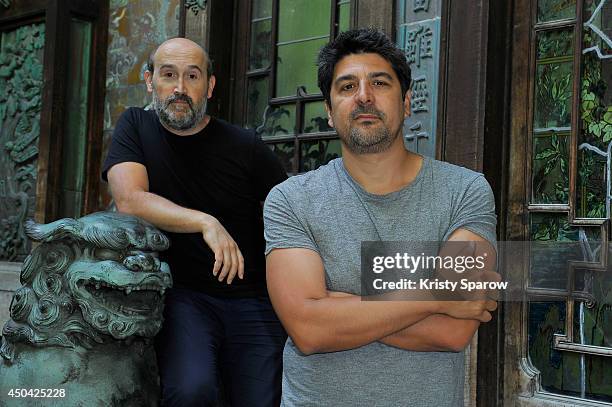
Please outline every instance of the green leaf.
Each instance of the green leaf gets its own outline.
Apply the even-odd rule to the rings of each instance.
[[[558,153],[557,152],[555,149],[551,148],[548,148],[544,150],[535,155],[535,160],[541,160],[546,159]]]
[[[544,168],[544,175],[548,175],[556,166],[557,160],[553,160],[547,162]]]

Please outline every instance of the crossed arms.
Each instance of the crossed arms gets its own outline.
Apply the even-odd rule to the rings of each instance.
[[[319,254],[309,249],[289,248],[272,250],[267,257],[267,281],[270,298],[281,321],[295,344],[302,353],[307,354],[345,350],[362,346],[377,341],[407,350],[420,351],[459,351],[467,346],[481,322],[488,322],[497,305],[493,300],[467,301],[362,301],[359,296],[327,291],[324,276],[324,266]],[[461,241],[485,241],[481,236],[464,229],[457,229],[448,240]]]

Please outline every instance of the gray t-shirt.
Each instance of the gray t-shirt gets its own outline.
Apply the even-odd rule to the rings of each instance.
[[[267,197],[264,210],[266,253],[278,248],[307,248],[318,252],[324,263],[327,289],[360,294],[360,250],[362,241],[444,241],[458,228],[467,229],[494,243],[496,222],[493,194],[487,182],[480,173],[425,157],[422,167],[414,181],[399,191],[384,195],[370,194],[351,178],[339,158],[314,171],[292,177],[274,188]],[[285,346],[283,358],[282,406],[437,406],[463,406],[464,352],[411,352],[375,342],[356,349],[305,356],[299,352],[290,337]]]

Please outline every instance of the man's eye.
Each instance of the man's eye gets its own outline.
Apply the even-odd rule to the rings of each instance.
[[[197,74],[191,74],[190,73],[189,78],[193,80],[199,79],[198,78]]]
[[[386,86],[387,84],[386,82],[382,81],[375,81],[374,84],[376,86]]]
[[[352,84],[347,84],[342,86],[342,90],[348,91],[349,90],[353,89],[354,87],[354,85]]]
[[[171,72],[168,72],[164,74],[165,77],[170,78],[174,76],[175,75]]]

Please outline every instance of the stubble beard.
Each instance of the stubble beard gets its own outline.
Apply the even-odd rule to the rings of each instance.
[[[355,127],[351,123],[356,119],[359,114],[373,114],[378,116],[382,122],[385,118],[385,114],[373,108],[361,107],[352,112],[350,117],[349,126],[347,133],[343,135],[338,132],[343,143],[352,153],[360,155],[363,154],[371,154],[382,153],[390,148],[401,132],[401,128],[394,132],[382,123],[378,126],[368,126],[372,128]]]
[[[153,100],[152,107],[156,112],[162,124],[171,129],[181,131],[192,129],[202,121],[206,115],[207,99],[205,95],[199,103],[194,103],[190,96],[183,94],[174,94],[163,100],[159,97],[154,87],[153,89]],[[186,102],[189,107],[189,112],[177,112],[172,109],[170,105],[179,100]]]

